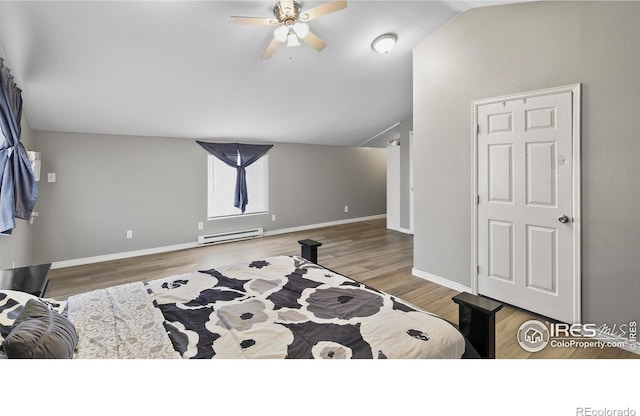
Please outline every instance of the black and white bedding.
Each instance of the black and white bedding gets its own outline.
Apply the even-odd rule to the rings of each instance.
[[[465,339],[451,323],[384,293],[298,257],[278,256],[257,261],[137,283],[128,284],[69,297],[67,316],[76,328],[79,338],[74,358],[440,358],[461,358],[465,352]]]

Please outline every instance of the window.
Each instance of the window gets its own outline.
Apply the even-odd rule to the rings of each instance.
[[[268,212],[268,155],[265,155],[246,168],[248,203],[244,214],[234,206],[237,170],[227,165],[212,155],[208,155],[208,219],[224,217],[248,215]]]

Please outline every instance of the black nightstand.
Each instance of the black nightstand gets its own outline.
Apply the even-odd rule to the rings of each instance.
[[[0,270],[0,290],[12,290],[24,292],[40,297],[44,297],[47,290],[49,281],[48,274],[52,263],[16,268],[4,270]]]

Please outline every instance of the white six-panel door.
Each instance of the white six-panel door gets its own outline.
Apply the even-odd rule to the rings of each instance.
[[[573,144],[574,130],[574,91],[561,91],[542,95],[536,94],[482,104],[475,106],[478,126],[476,137],[477,145],[477,291],[481,294],[563,322],[573,322],[579,319],[576,315],[576,283],[576,269],[574,166]]]

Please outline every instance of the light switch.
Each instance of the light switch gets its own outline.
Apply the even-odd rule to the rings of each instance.
[[[56,173],[48,173],[47,176],[47,182],[51,183],[55,183],[56,181]]]

